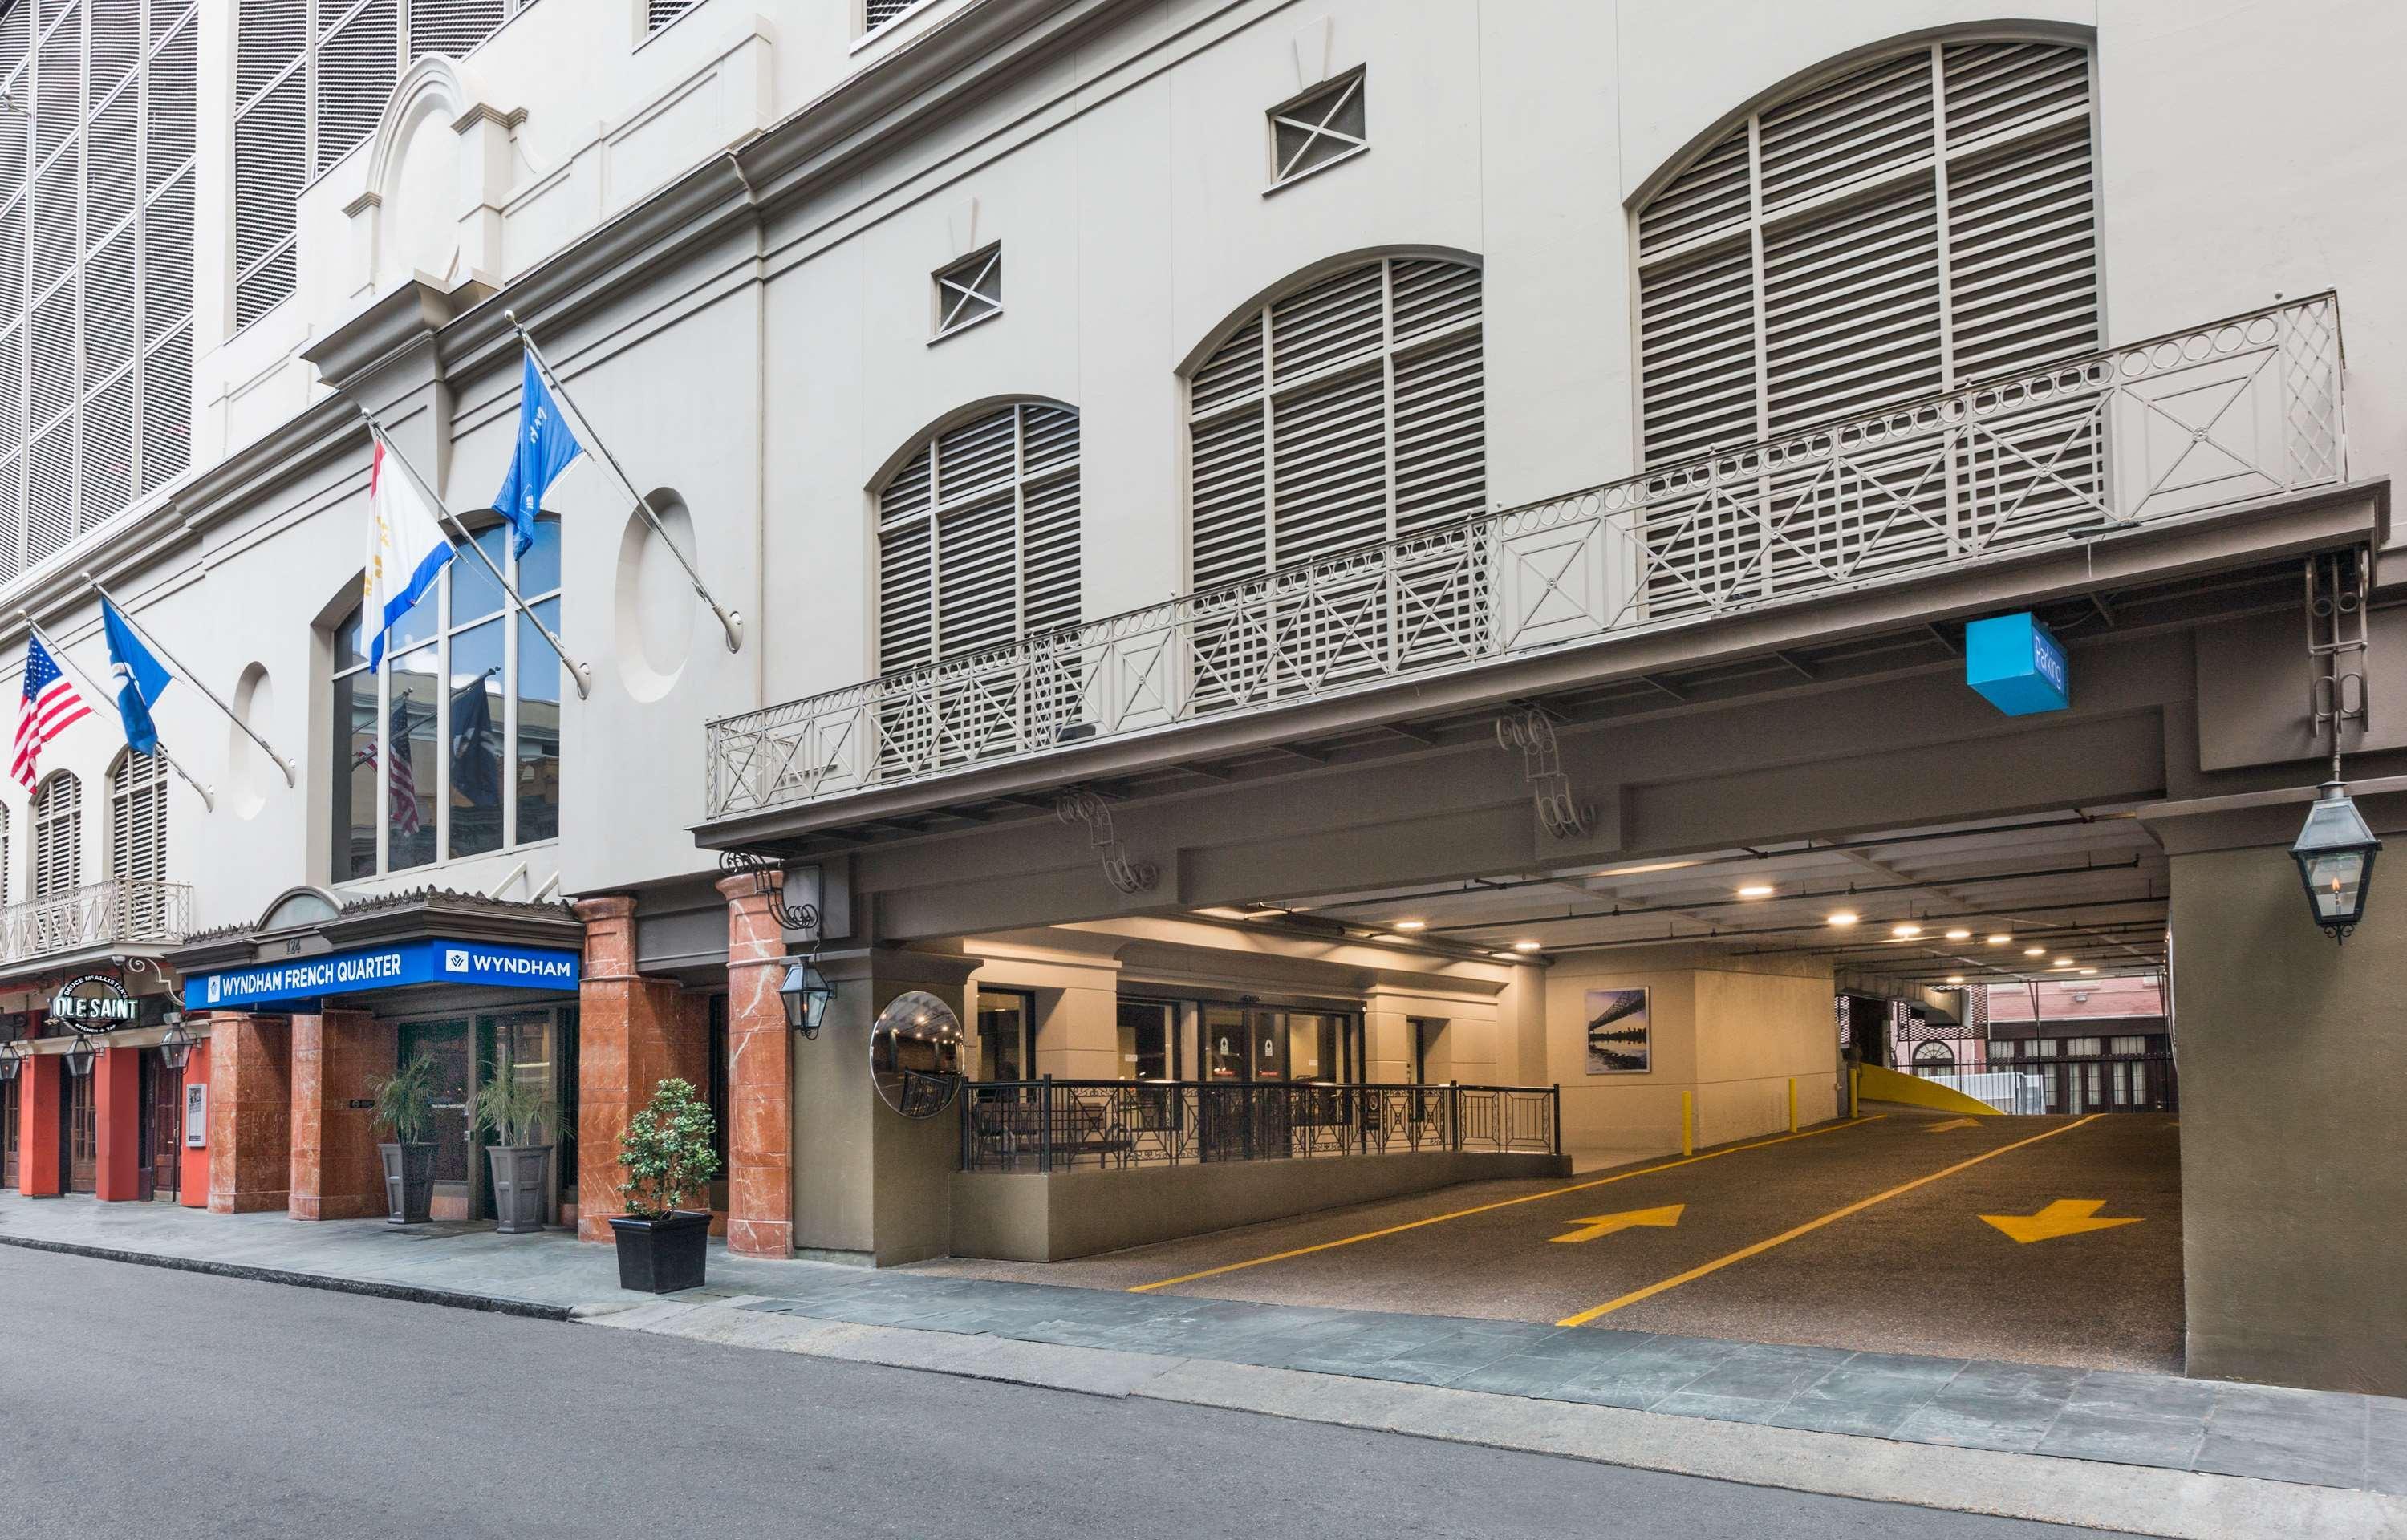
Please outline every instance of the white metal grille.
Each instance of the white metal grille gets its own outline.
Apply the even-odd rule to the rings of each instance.
[[[914,8],[922,0],[864,0],[863,14],[863,35],[875,33]]]
[[[1269,113],[1273,141],[1273,186],[1286,184],[1368,148],[1364,71],[1359,70],[1317,86]]]
[[[24,110],[23,116],[0,115],[0,580],[15,575],[119,511],[135,493],[168,482],[191,463],[192,167],[196,140],[197,17],[192,0],[22,0],[0,18],[0,85]]]
[[[934,336],[942,337],[1001,313],[1003,303],[1003,269],[999,244],[973,253],[933,273],[937,317]]]
[[[79,779],[70,771],[58,771],[40,784],[33,799],[35,840],[31,897],[37,900],[73,893],[81,883],[81,790]]]
[[[648,30],[655,33],[664,28],[692,7],[699,0],[648,0]]]
[[[1861,65],[1759,110],[1727,133],[1638,212],[1644,455],[1649,468],[1860,414],[1878,403],[1930,394],[2093,349],[2100,343],[2089,53],[2079,46],[2024,40],[1927,45]]]

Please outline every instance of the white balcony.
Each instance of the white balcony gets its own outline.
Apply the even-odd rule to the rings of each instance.
[[[80,886],[74,891],[10,905],[0,915],[0,960],[12,964],[100,949],[182,941],[190,928],[192,889],[189,883],[145,880],[127,882],[109,881]]]
[[[711,821],[798,807],[1089,744],[1452,673],[1627,633],[1669,629],[2003,560],[2342,481],[2345,473],[2338,298],[2329,292],[1780,439],[1742,446],[1607,485],[940,663],[709,724],[705,817]]]

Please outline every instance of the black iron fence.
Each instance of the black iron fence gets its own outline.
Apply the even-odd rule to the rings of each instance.
[[[1047,1080],[967,1084],[961,1098],[961,1169],[972,1171],[1028,1172],[1452,1151],[1560,1153],[1560,1091],[1556,1086],[1386,1085]]]

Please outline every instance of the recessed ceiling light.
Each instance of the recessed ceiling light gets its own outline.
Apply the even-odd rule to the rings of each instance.
[[[2010,944],[2013,938],[2009,933],[1992,933],[1987,937],[1986,940],[1987,945],[1995,947]]]
[[[1827,923],[1833,926],[1851,926],[1859,923],[1859,916],[1851,911],[1838,911],[1827,915]]]
[[[2074,959],[2068,956],[2060,956],[2053,960],[2053,967],[2057,968],[2072,968],[2074,965]]]
[[[2045,948],[2037,946],[2033,946],[2025,949],[2024,954],[2027,957],[2038,957],[2045,955]]]
[[[1919,925],[1911,923],[1901,923],[1892,926],[1892,935],[1899,939],[1911,939],[1918,937],[1922,934],[1922,928]]]
[[[2099,969],[2095,968],[2085,968],[2078,970],[2085,976],[2094,976],[2099,973]]]
[[[1543,943],[1539,940],[1524,939],[1513,942],[1513,950],[1518,953],[1532,953],[1541,949]]]
[[[1400,931],[1417,931],[1425,928],[1427,922],[1419,919],[1409,919],[1395,921],[1393,928]]]
[[[1972,932],[1966,928],[1958,927],[1949,929],[1945,933],[1945,939],[1954,941],[1959,941],[1969,940]]]
[[[1774,891],[1773,885],[1767,883],[1748,883],[1737,888],[1737,896],[1742,898],[1753,899],[1771,897]]]
[[[1965,976],[1960,974],[1948,975],[1945,982],[1952,985],[1962,985],[1965,982]]]

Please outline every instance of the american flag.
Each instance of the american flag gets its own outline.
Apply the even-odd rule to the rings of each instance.
[[[23,672],[23,685],[12,770],[16,779],[30,792],[36,786],[38,756],[44,745],[91,711],[38,640],[29,637]]]
[[[390,817],[393,833],[401,835],[415,834],[420,827],[416,787],[407,734],[407,698],[395,701],[389,727],[393,748],[387,777],[391,805]],[[355,752],[354,765],[374,766],[378,754],[373,740]]]

